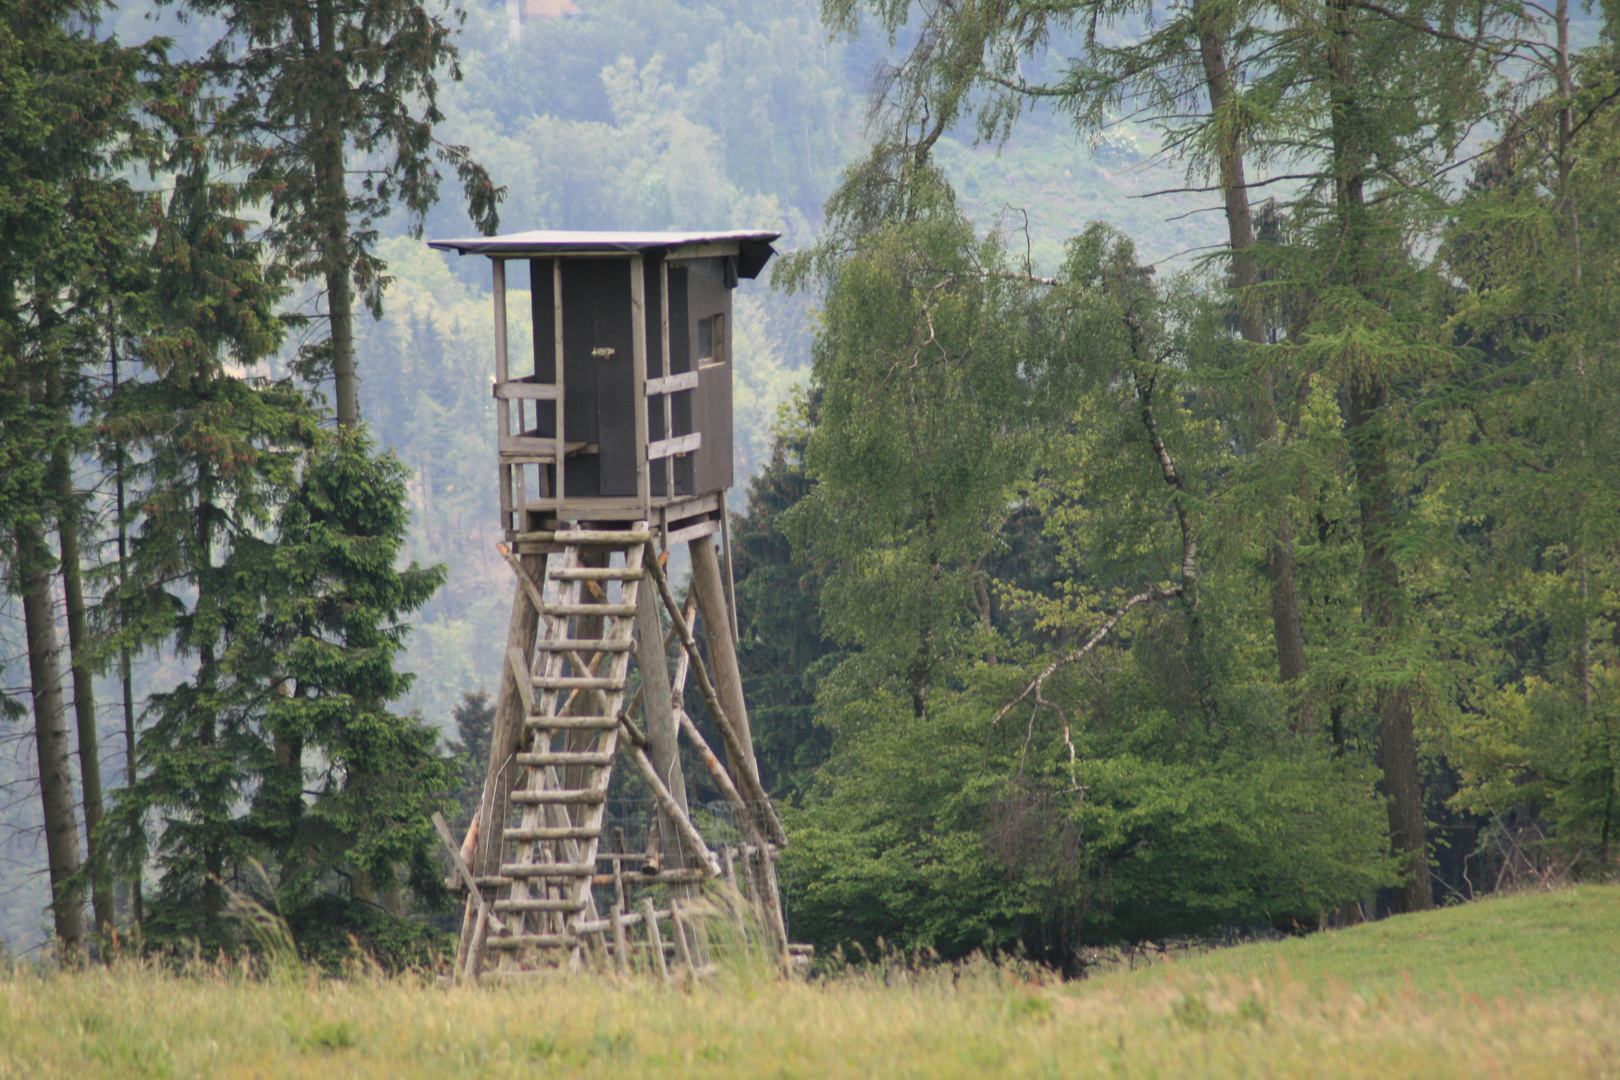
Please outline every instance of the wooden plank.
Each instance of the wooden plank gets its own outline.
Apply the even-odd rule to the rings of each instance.
[[[696,978],[696,966],[693,959],[686,921],[683,917],[679,900],[672,899],[670,908],[677,953],[689,976]]]
[[[644,256],[637,254],[631,258],[631,304],[633,355],[632,364],[635,441],[638,448],[649,444],[649,426],[647,413],[646,390],[648,363],[648,346],[646,329],[645,262]],[[650,514],[650,480],[649,459],[637,454],[636,459],[636,497]]]
[[[634,615],[635,604],[586,603],[580,604],[558,603],[546,605],[543,610],[545,614],[557,616],[600,616],[605,617]]]
[[[638,529],[611,531],[573,529],[575,530],[558,530],[550,535],[558,543],[585,545],[618,545],[627,546],[646,543],[654,535],[647,529]]]
[[[647,380],[645,392],[647,396],[665,395],[696,388],[699,384],[699,374],[696,370]]]
[[[632,759],[653,792],[656,802],[676,827],[678,833],[688,850],[699,861],[708,878],[718,877],[721,869],[688,816],[675,801],[664,781],[644,750],[632,745],[629,751]]]
[[[669,785],[671,797],[683,813],[688,808],[686,788],[680,762],[677,729],[673,715],[674,707],[661,626],[658,615],[658,601],[650,590],[641,590],[638,596],[638,608],[636,620],[637,658],[642,675],[641,686],[647,745],[653,766]],[[681,865],[681,849],[673,822],[660,808],[658,822],[661,852],[665,862],[671,865]]]
[[[740,254],[740,243],[736,241],[716,241],[707,243],[681,245],[670,249],[666,256],[667,261],[721,257]]]
[[[666,381],[673,382],[677,377],[672,370],[671,319],[668,259],[660,261],[661,335],[661,371]],[[668,390],[662,393],[662,432],[665,437],[673,436],[673,400]],[[676,498],[676,475],[673,459],[664,459],[663,468],[665,499]],[[688,372],[681,375],[696,376],[696,372]],[[663,521],[667,531],[667,518]],[[666,537],[665,547],[667,551],[668,543]]]
[[[740,640],[740,635],[733,569],[727,493],[723,490],[719,494],[720,503],[719,512],[719,520],[721,528],[721,550],[723,561],[724,577],[733,643]]]
[[[455,844],[453,838],[441,813],[435,811],[431,819],[440,838],[450,852],[454,866],[459,876],[468,888],[472,896],[477,898],[481,919],[490,919],[499,930],[504,930],[504,925],[498,920],[493,919],[488,913],[488,905],[459,849]]]
[[[714,535],[718,529],[717,523],[711,520],[700,522],[677,529],[668,533],[666,542],[671,545],[681,542],[686,542],[706,536]]]
[[[529,729],[574,730],[597,730],[615,727],[618,722],[617,717],[603,716],[531,716],[525,724]]]
[[[639,580],[643,577],[643,572],[640,568],[634,569],[622,567],[554,567],[547,575],[554,580],[582,580],[586,581]]]
[[[492,259],[492,287],[494,311],[495,357],[495,372],[497,385],[509,381],[507,342],[507,308],[505,259],[496,257]]]
[[[554,361],[554,379],[558,394],[558,402],[555,412],[555,446],[553,453],[555,473],[555,482],[552,494],[554,498],[561,499],[566,498],[565,466],[563,460],[566,456],[565,415],[566,390],[564,344],[563,278],[562,270],[563,258],[552,259],[553,275],[554,331],[555,342]],[[563,448],[563,453],[557,454],[555,448]]]
[[[661,567],[653,560],[649,560],[648,566],[691,664],[691,670],[697,679],[700,692],[723,738],[728,757],[733,763],[732,771],[741,789],[747,791],[751,801],[759,804],[771,841],[786,846],[786,835],[752,767],[754,761],[751,750],[744,754],[742,744],[715,689],[684,614],[677,605]],[[699,543],[689,546],[695,563],[698,557]]]
[[[647,460],[656,460],[693,452],[702,447],[702,432],[694,432],[689,434],[658,440],[647,444]]]
[[[585,905],[582,901],[567,899],[546,899],[514,899],[498,900],[493,904],[495,911],[503,913],[556,912],[572,913],[583,909]]]
[[[710,669],[726,715],[737,737],[738,748],[726,747],[732,774],[748,773],[757,778],[757,766],[732,632],[732,621],[721,569],[714,545],[704,542],[694,542],[689,545],[692,591],[697,600],[707,640]]]
[[[545,934],[529,934],[527,935],[516,935],[498,938],[487,943],[487,948],[502,950],[515,950],[530,947],[561,946],[571,946],[577,943],[573,935]],[[520,973],[510,972],[501,972],[502,977],[512,977]]]
[[[511,791],[509,798],[510,803],[526,805],[587,805],[603,802],[606,796],[601,792],[586,790],[557,790],[523,791]],[[501,873],[507,873],[502,868]]]
[[[534,712],[535,702],[533,694],[533,686],[527,664],[521,652],[514,646],[509,646],[506,655],[507,664],[526,716]]]
[[[586,826],[537,826],[535,827],[517,827],[504,830],[504,839],[510,842],[530,843],[563,840],[587,840],[599,837],[600,830]]]
[[[508,381],[506,341],[505,280],[505,261],[495,257],[491,260],[492,272],[493,320],[495,329],[495,361],[497,385]],[[514,506],[512,494],[513,469],[507,465],[497,464],[502,529],[523,528],[522,520],[514,520],[514,514],[521,519],[521,505]],[[497,437],[507,437],[510,433],[510,407],[506,401],[498,399],[496,405]]]
[[[512,554],[504,543],[496,543],[497,550],[517,578],[520,586],[530,601],[538,611],[543,605],[543,598],[538,587],[526,571],[519,560]]]
[[[499,872],[504,876],[515,879],[541,877],[572,877],[589,876],[595,873],[595,864],[587,863],[515,863],[502,865]]]
[[[493,397],[500,400],[522,400],[555,401],[560,398],[559,388],[554,384],[530,383],[515,381],[496,383],[492,388]]]
[[[551,461],[555,458],[557,441],[553,439],[529,435],[503,435],[498,437],[498,451],[504,455],[519,454],[531,455],[537,460]],[[563,445],[566,456],[591,453],[594,445],[583,441],[577,441]]]
[[[537,646],[543,652],[629,652],[633,647],[634,642],[627,640],[598,639],[546,639],[539,642]]]
[[[578,689],[601,690],[623,690],[626,680],[609,677],[563,676],[532,676],[532,684],[535,689],[546,690],[569,690]]]
[[[641,902],[641,913],[643,922],[647,929],[648,940],[660,978],[666,983],[670,980],[664,953],[664,946],[658,924],[658,918],[651,898],[644,898]]]

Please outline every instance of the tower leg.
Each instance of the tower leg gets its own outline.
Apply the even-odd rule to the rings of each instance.
[[[671,685],[664,646],[664,631],[658,615],[656,593],[651,587],[639,590],[636,617],[636,657],[641,672],[643,714],[646,720],[649,757],[682,811],[688,810],[687,795],[679,756],[677,724],[674,717]],[[687,865],[686,855],[674,825],[659,809],[658,833],[663,864],[674,868]]]
[[[710,538],[700,537],[689,542],[693,587],[702,621],[716,694],[737,735],[745,760],[728,762],[732,775],[753,777],[752,790],[761,790],[741,677],[736,655],[729,606],[719,558]],[[745,862],[755,858],[755,880],[758,884],[760,910],[768,936],[785,965],[787,961],[787,936],[774,865],[765,840],[764,815],[760,811],[751,821],[738,823],[746,844],[754,849],[752,854],[744,853]]]
[[[758,776],[749,720],[731,630],[731,621],[718,556],[710,538],[700,537],[689,542],[693,587],[707,640],[709,661],[720,702],[735,729],[746,756],[746,762],[727,761],[734,775],[743,770],[754,776]]]
[[[471,866],[474,876],[494,875],[499,869],[504,847],[503,831],[510,805],[510,794],[517,771],[515,756],[519,750],[525,721],[525,706],[512,667],[503,660],[484,791],[478,814],[478,839]],[[514,589],[506,646],[517,648],[526,659],[533,656],[540,614],[524,588]],[[468,914],[464,920],[459,959],[465,960],[478,929],[473,913],[477,899],[470,896]],[[520,562],[532,579],[543,581],[546,555],[523,555]]]

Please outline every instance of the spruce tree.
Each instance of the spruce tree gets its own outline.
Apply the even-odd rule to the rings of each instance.
[[[376,454],[364,427],[339,438],[329,438],[305,461],[299,486],[278,514],[274,580],[267,594],[261,654],[271,658],[275,686],[263,722],[278,746],[276,769],[259,796],[277,834],[282,872],[278,899],[289,916],[310,903],[334,869],[348,878],[349,904],[380,905],[392,916],[402,915],[400,870],[417,893],[435,899],[442,891],[431,853],[436,842],[430,821],[453,784],[452,762],[438,755],[436,729],[388,708],[409,689],[412,678],[394,667],[409,627],[404,620],[430,599],[446,576],[444,566],[396,568],[410,525],[404,468],[392,454]]]
[[[320,280],[324,290],[328,335],[300,356],[301,373],[307,378],[333,376],[337,424],[352,429],[359,420],[358,374],[355,369],[354,324],[357,302],[380,317],[387,279],[385,263],[373,251],[377,222],[398,205],[419,233],[424,215],[439,197],[439,162],[448,165],[461,181],[472,221],[486,234],[496,230],[501,192],[465,148],[437,141],[433,129],[443,118],[436,104],[440,72],[460,79],[452,24],[420,0],[179,0],[193,13],[218,17],[227,31],[206,58],[208,74],[231,101],[221,125],[230,136],[254,144],[247,175],[254,192],[267,200],[270,221],[266,241],[299,280]]]
[[[89,830],[91,883],[98,927],[112,921],[111,895],[99,850],[101,798],[92,679],[94,661],[87,625],[80,561],[80,501],[71,474],[86,438],[80,410],[87,404],[86,366],[97,357],[107,263],[128,263],[143,206],[119,171],[143,150],[137,110],[148,53],[96,38],[92,26],[103,5],[95,0],[0,3],[0,381],[22,413],[6,432],[11,454],[25,461],[8,479],[0,507],[14,586],[22,591],[57,933],[70,956],[85,945],[77,876],[79,861],[51,577],[59,569],[66,585],[70,655],[85,811]],[[55,527],[60,561],[50,553],[46,532]]]

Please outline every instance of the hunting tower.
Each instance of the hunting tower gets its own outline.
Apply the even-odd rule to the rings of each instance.
[[[785,966],[790,957],[773,863],[786,839],[759,779],[735,652],[736,624],[725,493],[732,481],[732,290],[767,264],[776,232],[608,233],[544,231],[431,243],[437,248],[490,257],[493,269],[495,404],[502,555],[515,574],[514,595],[484,792],[478,815],[459,850],[440,825],[468,894],[457,975],[515,975],[592,965],[667,971],[671,957],[687,972],[700,972],[708,962],[701,920],[722,913],[738,918],[737,934],[757,933]],[[619,827],[603,849],[610,782],[619,761],[628,762],[653,797],[643,845],[632,851]],[[690,815],[679,748],[685,739],[729,805],[734,832],[724,843],[707,840]],[[514,259],[528,262],[532,358],[510,354],[508,295],[505,270]],[[687,680],[695,681],[723,745],[718,756],[683,707]],[[689,545],[692,587],[678,600],[663,569],[672,546]]]

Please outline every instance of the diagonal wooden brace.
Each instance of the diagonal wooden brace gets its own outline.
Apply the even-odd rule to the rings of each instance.
[[[656,800],[661,808],[675,825],[683,843],[691,854],[699,860],[708,876],[718,878],[721,874],[721,869],[715,857],[710,851],[687,814],[681,809],[646,753],[630,739],[629,744],[629,753],[644,778],[652,789]]]
[[[441,813],[435,811],[431,819],[441,840],[451,855],[454,866],[465,885],[477,899],[480,907],[480,920],[486,920],[499,932],[504,932],[505,926],[494,913],[488,910],[488,905],[459,849],[455,845],[452,835]]]
[[[702,696],[722,736],[731,759],[740,765],[738,780],[760,807],[770,840],[780,847],[786,847],[786,834],[754,770],[754,763],[744,751],[739,738],[720,702],[689,626],[675,600],[662,569],[655,559],[648,559],[647,564],[688,657]]]

